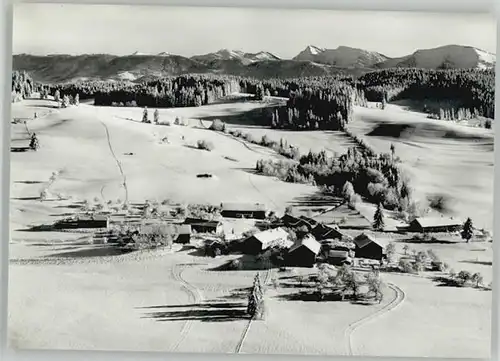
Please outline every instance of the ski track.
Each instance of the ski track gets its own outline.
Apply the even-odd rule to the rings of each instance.
[[[355,355],[353,349],[352,336],[357,329],[381,316],[385,315],[394,310],[402,304],[406,297],[406,295],[404,291],[396,285],[392,283],[388,283],[388,287],[392,289],[396,294],[393,300],[389,303],[374,313],[369,315],[354,322],[349,325],[345,332],[345,336],[346,338],[348,355],[351,356]]]
[[[182,277],[182,273],[183,273],[185,269],[179,270],[179,265],[177,264],[171,268],[171,273],[174,280],[181,284],[182,289],[186,291],[193,303],[198,304],[203,303],[203,297],[200,290],[189,283]],[[176,351],[178,348],[186,338],[192,326],[193,320],[187,320],[182,327],[178,341],[173,345],[172,351]]]

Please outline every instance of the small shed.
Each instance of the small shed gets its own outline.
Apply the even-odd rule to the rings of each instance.
[[[339,228],[335,225],[329,226],[321,224],[319,224],[313,228],[311,232],[311,233],[317,240],[336,239],[340,240],[344,237]]]
[[[330,250],[327,254],[326,260],[329,264],[337,266],[345,264],[350,264],[352,263],[352,259],[348,251],[338,250]]]
[[[454,232],[459,231],[462,227],[462,223],[450,218],[442,217],[421,217],[415,219],[411,222],[407,228],[407,231],[411,232],[426,233],[449,232]]]
[[[315,264],[316,260],[321,248],[321,244],[311,235],[308,235],[299,241],[289,250],[287,258],[287,262],[290,266],[305,267],[311,267]]]
[[[179,225],[177,228],[177,237],[175,241],[175,243],[185,244],[189,244],[190,243],[191,235],[191,225],[187,225],[183,224],[185,225]]]
[[[280,246],[287,247],[292,245],[289,240],[289,234],[282,228],[275,228],[260,232],[253,235],[244,240],[242,247],[244,253],[256,255],[270,247],[275,246]]]
[[[265,219],[269,213],[265,205],[260,203],[221,203],[221,216],[228,218],[244,218],[261,219]]]
[[[216,220],[209,220],[193,218],[186,218],[183,224],[186,225],[190,225],[192,232],[203,233],[212,233],[219,234],[223,232],[223,226],[221,222]]]
[[[386,258],[385,249],[385,243],[377,239],[372,235],[365,233],[363,233],[354,238],[355,250],[355,257],[360,258],[371,259],[380,261]]]

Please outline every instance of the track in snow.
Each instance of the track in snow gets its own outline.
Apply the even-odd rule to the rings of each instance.
[[[195,287],[182,278],[182,274],[184,269],[181,270],[178,264],[177,264],[172,267],[171,272],[172,276],[176,281],[180,283],[182,288],[187,292],[193,303],[198,304],[203,303],[203,297],[199,289]],[[184,324],[180,332],[179,338],[172,348],[172,351],[176,351],[181,344],[186,338],[192,326],[192,320],[187,320]]]
[[[360,327],[376,319],[377,318],[386,314],[400,306],[406,297],[405,292],[400,288],[394,284],[388,282],[388,287],[395,291],[396,295],[392,301],[374,313],[367,316],[350,324],[345,331],[347,346],[348,356],[354,356],[352,341],[352,336],[355,331]]]

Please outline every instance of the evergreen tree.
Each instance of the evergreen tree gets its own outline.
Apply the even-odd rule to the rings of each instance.
[[[149,123],[148,112],[148,111],[147,107],[144,107],[142,121],[144,123]]]
[[[74,105],[78,106],[79,104],[79,94],[77,93],[74,98]]]
[[[473,224],[471,218],[467,218],[462,228],[461,237],[467,241],[467,243],[469,242],[473,235]]]
[[[391,143],[390,148],[392,158],[392,162],[394,162],[395,152],[395,147],[394,143]]]
[[[54,101],[59,102],[60,100],[60,91],[57,89],[54,94]]]
[[[154,113],[154,122],[155,124],[159,124],[159,112],[157,108]]]
[[[62,101],[61,105],[62,105],[63,108],[65,108],[69,106],[70,104],[70,100],[68,96],[66,95],[64,95]]]
[[[264,318],[264,307],[263,290],[261,285],[259,273],[257,273],[254,279],[254,282],[248,298],[247,312],[252,318],[260,320]]]
[[[381,230],[385,227],[384,218],[382,205],[380,202],[378,205],[375,213],[374,216],[373,228],[376,230]]]

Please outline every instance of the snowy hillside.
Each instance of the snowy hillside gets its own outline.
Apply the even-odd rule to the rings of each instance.
[[[269,52],[261,51],[257,53],[245,53],[242,51],[236,50],[222,49],[216,52],[200,55],[193,56],[191,59],[202,62],[206,61],[223,60],[239,60],[245,63],[248,63],[256,61],[276,60],[280,60],[280,58]]]
[[[494,67],[496,60],[496,55],[470,46],[450,45],[429,49],[424,49],[418,50],[412,54],[404,57],[391,59],[376,65],[380,68],[403,67],[432,68],[472,68],[485,69]]]
[[[333,65],[341,67],[369,67],[388,59],[388,57],[376,52],[372,52],[360,49],[344,46],[340,46],[335,49],[327,49],[321,48],[310,45],[297,55],[294,60],[314,61],[313,62]]]

